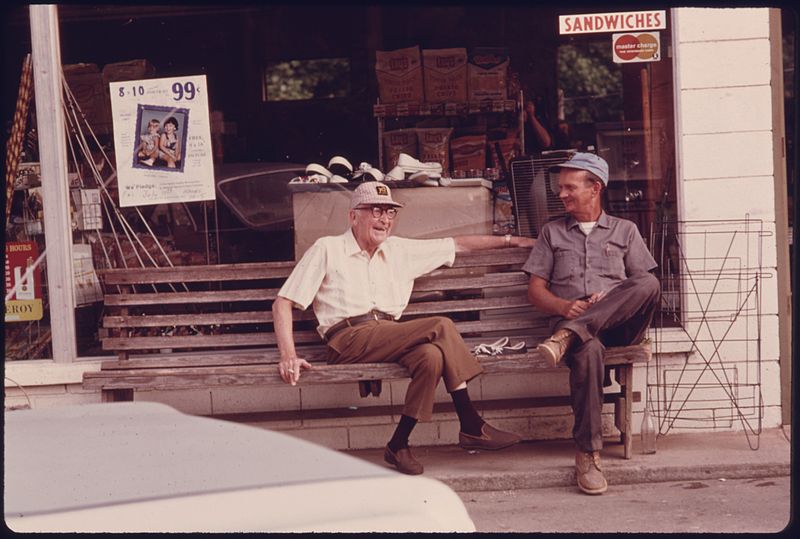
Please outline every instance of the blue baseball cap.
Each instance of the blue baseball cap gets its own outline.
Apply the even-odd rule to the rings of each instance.
[[[609,172],[608,163],[602,158],[594,154],[588,153],[576,152],[569,160],[557,165],[550,167],[550,172],[556,172],[563,168],[571,168],[589,171],[601,179],[605,186],[608,186]]]

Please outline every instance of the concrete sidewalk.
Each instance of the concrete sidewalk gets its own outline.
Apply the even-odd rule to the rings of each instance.
[[[630,460],[623,459],[622,445],[607,443],[601,453],[602,465],[609,485],[652,482],[773,477],[790,475],[791,431],[788,426],[783,429],[778,428],[765,430],[758,436],[744,432],[672,433],[658,438],[656,454],[644,455],[639,452],[638,438],[634,439],[633,456]],[[425,466],[425,475],[442,481],[458,492],[477,491],[527,489],[574,485],[574,446],[571,440],[561,441],[527,442],[498,452],[483,451],[469,452],[455,446],[411,447],[415,456]],[[349,454],[383,466],[383,449],[347,450]]]

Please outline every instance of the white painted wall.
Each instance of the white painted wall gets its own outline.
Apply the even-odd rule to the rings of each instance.
[[[691,374],[684,373],[681,385],[697,381],[708,384],[695,390],[694,399],[707,398],[709,403],[688,403],[686,417],[695,417],[698,426],[709,425],[710,412],[699,409],[725,405],[727,384],[739,388],[740,403],[758,405],[758,385],[764,401],[763,427],[780,426],[780,392],[777,308],[777,265],[775,235],[775,208],[769,10],[765,8],[682,8],[673,10],[677,126],[681,220],[754,220],[749,224],[708,224],[707,229],[739,231],[725,235],[692,236],[684,242],[685,253],[699,277],[686,298],[691,315],[686,327],[689,333],[697,333],[703,341],[690,363]],[[761,301],[757,303],[744,300],[757,274]],[[713,277],[727,251],[726,280],[719,282]],[[714,321],[708,325],[701,323],[701,309],[714,310]],[[747,428],[757,428],[757,414],[745,410]],[[730,421],[731,429],[744,429],[742,421]],[[761,350],[754,345],[760,328]],[[703,265],[699,259],[717,257]],[[737,278],[734,267],[744,268]],[[763,234],[752,234],[753,229],[763,229]],[[752,372],[760,360],[761,371]],[[666,378],[679,376],[674,372],[668,372]],[[747,310],[735,315],[742,304]],[[698,231],[706,225],[690,225]],[[727,342],[718,343],[724,334]]]

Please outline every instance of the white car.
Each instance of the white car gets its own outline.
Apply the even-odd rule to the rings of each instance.
[[[476,530],[460,498],[448,487],[435,479],[405,475],[281,433],[209,418],[189,416],[163,404],[136,402],[93,404],[55,408],[10,411],[5,413],[4,512],[6,525],[15,532],[246,532],[269,531],[302,532],[415,531],[468,532]]]

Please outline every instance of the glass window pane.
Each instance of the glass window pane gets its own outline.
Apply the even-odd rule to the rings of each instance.
[[[265,84],[264,93],[265,101],[284,101],[339,98],[350,96],[350,60],[346,58],[329,58],[327,59],[295,60],[280,62],[268,63],[265,72]]]

